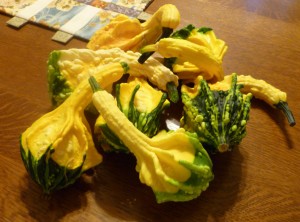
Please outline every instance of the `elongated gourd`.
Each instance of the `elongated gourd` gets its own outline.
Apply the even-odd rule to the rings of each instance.
[[[256,98],[262,100],[274,108],[277,108],[283,111],[290,125],[291,126],[295,126],[296,122],[287,102],[287,94],[279,89],[270,84],[265,81],[260,79],[256,79],[249,75],[237,75],[237,83],[243,85],[241,92],[246,93],[251,93]],[[224,90],[229,89],[232,76],[237,74],[226,75],[223,81],[220,81],[210,85],[212,90]]]
[[[93,103],[105,120],[110,128],[137,158],[137,164],[136,169],[139,173],[140,181],[151,187],[156,196],[157,203],[168,201],[186,201],[198,197],[202,191],[206,189],[213,178],[213,174],[211,170],[212,163],[208,155],[194,135],[186,132],[182,129],[171,132],[162,132],[155,136],[150,138],[145,135],[136,128],[134,126],[118,108],[112,95],[105,91],[100,89],[95,80],[91,76],[90,83],[94,91],[93,98]]]
[[[132,75],[137,76],[144,76],[153,84],[163,91],[167,92],[170,98],[173,102],[179,99],[177,90],[178,82],[178,78],[176,75],[154,58],[149,58],[144,66],[137,61],[141,54],[137,52],[132,52],[130,51],[126,52],[115,47],[114,49],[100,50],[95,51],[87,49],[78,49],[58,50],[51,52],[48,61],[48,79],[49,95],[54,106],[60,105],[73,91],[81,81],[88,79],[91,73],[97,73],[102,66],[110,63],[123,62],[128,63],[132,70],[135,70]],[[110,84],[104,84],[105,89],[110,89],[112,85]]]
[[[90,103],[92,95],[88,81],[86,80],[81,82],[71,95],[63,104],[52,111],[44,115],[36,121],[27,129],[21,134],[20,147],[21,155],[25,166],[32,179],[40,185],[45,193],[50,193],[54,191],[65,187],[75,182],[80,175],[87,170],[101,163],[102,157],[97,151],[94,145],[90,129],[84,114],[85,107]],[[119,63],[113,63],[102,67],[95,76],[103,85],[111,83],[120,79],[126,71],[126,67]]]

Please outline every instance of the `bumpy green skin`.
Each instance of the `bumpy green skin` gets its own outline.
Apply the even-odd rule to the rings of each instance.
[[[61,52],[59,51],[52,51],[49,56],[47,64],[48,68],[48,76],[47,74],[48,82],[48,90],[51,100],[53,106],[56,107],[58,106],[66,100],[70,95],[73,91],[73,90],[68,84],[66,79],[61,75],[60,70],[58,64],[59,58],[60,60]]]
[[[181,29],[178,30],[171,35],[170,38],[182,39],[186,39],[190,36],[192,31],[196,29],[198,31],[196,32],[205,33],[212,30],[211,28],[207,27],[196,28],[194,25],[190,24],[185,27]],[[177,58],[176,57],[172,57],[170,58],[164,58],[164,65],[170,69],[172,70],[173,65],[176,61]]]
[[[35,158],[30,151],[30,150],[26,153],[23,147],[21,142],[20,144],[20,150],[22,159],[25,167],[27,171],[33,180],[41,186],[45,194],[49,194],[55,191],[66,187],[75,182],[83,173],[82,168],[83,164],[85,160],[85,155],[83,158],[82,165],[81,165],[75,169],[67,169],[66,167],[58,165],[51,157],[51,154],[55,151],[50,145],[49,147],[42,156],[38,159]]]
[[[163,93],[160,101],[157,107],[149,113],[139,112],[134,105],[134,99],[137,92],[140,86],[138,84],[134,89],[130,99],[129,104],[121,104],[120,97],[120,86],[118,83],[116,86],[116,96],[117,104],[119,108],[125,115],[135,126],[139,130],[149,137],[152,137],[157,134],[160,126],[160,119],[162,112],[168,107],[164,103],[167,98],[167,94]],[[107,124],[106,124],[96,126],[101,128],[101,134],[98,138],[100,143],[105,142],[109,144],[113,150],[109,151],[116,151],[129,152],[128,149],[112,131],[108,128]]]
[[[206,81],[202,80],[200,83],[201,87],[197,96],[192,99],[186,94],[182,92],[182,101],[184,105],[184,114],[181,123],[185,129],[192,132],[196,132],[200,141],[207,150],[211,153],[224,152],[232,149],[234,145],[239,144],[246,135],[246,124],[249,118],[249,114],[251,105],[252,94],[248,94],[245,98],[240,90],[243,86],[237,83],[237,76],[233,74],[231,88],[227,91],[211,91]]]
[[[161,203],[169,201],[178,202],[188,201],[196,198],[204,191],[208,188],[210,182],[213,180],[214,176],[212,170],[213,165],[211,160],[208,154],[199,141],[196,134],[188,133],[187,131],[187,135],[189,135],[190,141],[193,145],[196,151],[194,160],[193,164],[183,161],[179,163],[189,170],[190,170],[191,174],[190,178],[186,181],[182,183],[175,181],[167,181],[170,183],[180,188],[178,192],[176,193],[154,192],[157,202]]]

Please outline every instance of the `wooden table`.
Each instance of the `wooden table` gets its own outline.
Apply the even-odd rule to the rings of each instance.
[[[49,198],[43,195],[40,188],[29,177],[20,158],[19,145],[19,136],[32,122],[52,108],[47,92],[46,75],[46,62],[49,54],[53,49],[84,48],[87,43],[76,39],[64,45],[50,40],[55,32],[29,24],[19,30],[8,28],[5,23],[10,17],[0,14],[0,197],[0,221],[144,221],[300,221],[300,157],[299,126],[290,127],[281,112],[270,107],[263,102],[254,99],[247,128],[248,135],[234,152],[213,156],[215,178],[208,189],[197,199],[184,203],[174,203],[156,204],[152,190],[138,182],[138,174],[134,171],[135,159],[122,155],[108,155],[105,160],[96,170],[96,176],[81,179],[72,186],[56,193]],[[146,10],[152,13],[165,3],[174,3],[182,14],[181,28],[191,22],[195,25],[212,27],[219,38],[223,39],[230,47],[224,59],[224,68],[227,75],[233,72],[241,74],[250,74],[257,78],[263,79],[288,93],[288,101],[296,119],[300,121],[300,76],[300,2],[295,0],[229,0],[176,0],[171,1],[157,0]]]

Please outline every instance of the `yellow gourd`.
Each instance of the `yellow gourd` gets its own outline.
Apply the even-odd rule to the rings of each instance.
[[[91,38],[88,44],[87,43],[87,48],[94,50],[114,48],[117,47],[125,51],[131,50],[132,51],[139,51],[141,47],[145,45],[154,43],[159,37],[163,35],[167,35],[171,34],[172,30],[178,26],[180,22],[180,15],[178,9],[173,4],[167,4],[162,6],[146,21],[142,24],[137,18],[131,18],[125,15],[119,15],[114,19],[106,26],[96,32]]]
[[[87,121],[84,115],[84,108],[91,102],[92,92],[89,87],[87,80],[81,82],[79,86],[74,91],[66,101],[54,110],[44,115],[34,122],[21,136],[20,146],[22,159],[27,170],[30,175],[42,188],[45,193],[51,193],[51,192],[65,187],[75,182],[80,175],[87,170],[101,163],[102,157],[97,151],[94,145],[90,129]],[[119,63],[115,63],[104,66],[99,69],[99,73],[95,75],[98,81],[104,85],[115,82],[121,78],[125,71],[123,66]]]
[[[165,58],[165,64],[170,68],[178,75],[180,79],[187,79],[191,80],[195,79],[198,75],[202,75],[205,80],[218,81],[222,80],[224,78],[224,74],[222,64],[223,57],[227,50],[227,46],[223,40],[217,39],[212,29],[204,27],[200,28],[196,28],[192,25],[189,25],[175,32],[168,38],[164,38],[158,41],[157,43],[143,47],[141,51],[143,59],[140,60],[144,61],[148,58],[145,54],[152,52],[158,52],[161,56]]]

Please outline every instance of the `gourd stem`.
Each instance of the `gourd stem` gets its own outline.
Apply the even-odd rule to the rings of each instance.
[[[162,34],[156,42],[163,38],[167,38],[168,37],[172,34],[173,30],[172,28],[164,27],[162,29]],[[143,54],[139,57],[138,62],[141,64],[143,64],[153,53],[154,55],[154,51],[150,52],[141,53]]]
[[[89,78],[89,82],[93,92],[95,93],[96,92],[102,90],[100,86],[96,80],[94,76],[90,76]]]
[[[287,103],[288,102],[280,101],[279,102],[279,103],[275,105],[278,109],[282,110],[285,115],[286,116],[290,126],[294,126],[296,124],[295,119],[292,112],[289,107]]]
[[[174,82],[168,82],[166,86],[167,86],[167,90],[169,98],[173,103],[177,103],[179,100],[179,96],[177,88]]]

